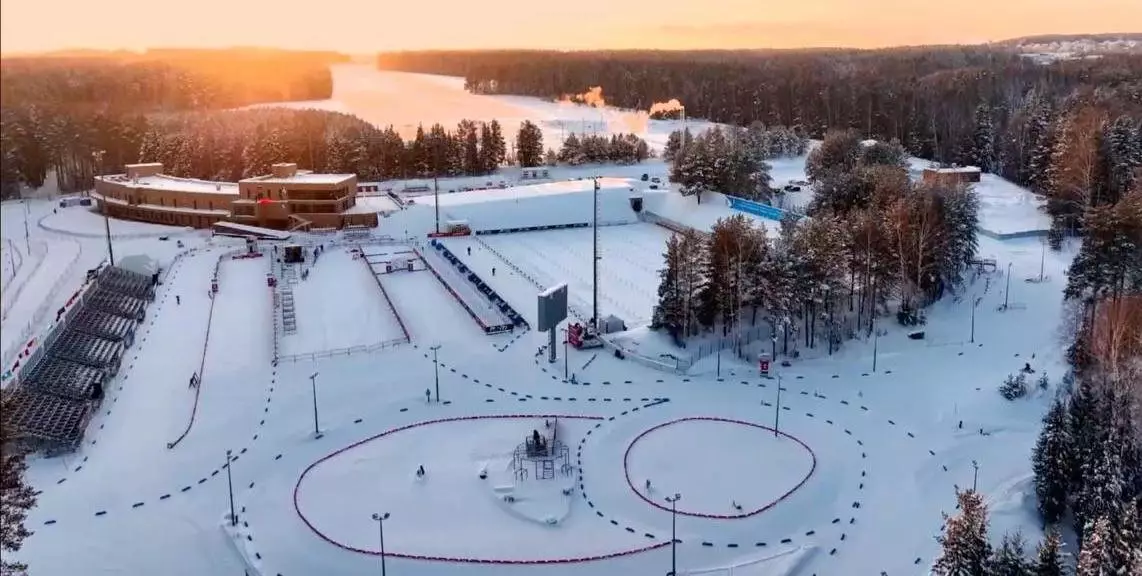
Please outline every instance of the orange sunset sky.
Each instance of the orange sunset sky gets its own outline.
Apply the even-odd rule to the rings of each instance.
[[[728,48],[830,46],[876,47],[906,44],[975,43],[1033,34],[1123,32],[1142,29],[1142,0],[739,0],[611,0],[588,2],[537,2],[533,0],[328,0],[299,2],[295,0],[197,0],[188,3],[153,0],[1,0],[0,51],[7,53],[79,48],[214,47],[254,45],[301,49],[327,49],[358,53],[382,50],[445,48]]]

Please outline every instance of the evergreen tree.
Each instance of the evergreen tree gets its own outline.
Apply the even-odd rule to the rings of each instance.
[[[681,269],[684,265],[684,254],[682,254],[682,243],[678,235],[673,235],[667,242],[666,251],[664,255],[665,265],[659,272],[660,284],[658,290],[659,299],[653,310],[652,321],[652,329],[659,329],[665,328],[676,340],[682,337],[684,327],[686,322],[685,317],[686,295],[682,280]]]
[[[1033,565],[1024,556],[1025,543],[1021,533],[1016,532],[1012,534],[1007,534],[1003,537],[1000,547],[993,556],[988,576],[1033,576]]]
[[[1113,567],[1109,549],[1111,545],[1111,529],[1109,519],[1102,517],[1089,523],[1083,532],[1083,536],[1075,576],[1111,576],[1116,574],[1117,570]]]
[[[992,109],[987,103],[981,103],[976,108],[974,115],[974,128],[969,149],[965,153],[966,163],[979,167],[984,172],[994,172],[996,155],[995,144],[995,134]]]
[[[1065,564],[1062,555],[1062,540],[1057,528],[1052,527],[1047,530],[1044,538],[1040,543],[1037,549],[1033,576],[1064,576]]]
[[[987,511],[981,495],[973,490],[957,491],[958,512],[955,516],[944,515],[945,519],[944,533],[938,539],[942,547],[941,555],[937,558],[932,571],[935,576],[988,576],[988,568],[990,564],[991,550],[987,535]]]
[[[1080,298],[1088,301],[1128,293],[1142,292],[1142,190],[1128,194],[1113,205],[1092,208],[1083,219],[1087,236],[1068,271],[1068,280],[1064,294],[1067,299]]]
[[[1068,433],[1066,407],[1057,397],[1043,420],[1043,426],[1032,457],[1038,508],[1045,522],[1053,524],[1061,519],[1066,509],[1068,493],[1068,472],[1071,466],[1070,445],[1070,438]]]
[[[27,467],[25,460],[25,453],[17,448],[13,436],[14,431],[6,418],[0,418],[0,552],[0,572],[5,576],[23,576],[28,566],[12,560],[12,555],[21,549],[24,539],[33,534],[25,526],[26,515],[36,502],[36,492],[26,481],[25,474]],[[9,395],[0,395],[0,412],[7,413],[11,408],[6,405],[9,401]]]
[[[489,123],[489,129],[490,133],[489,138],[490,149],[488,157],[489,164],[486,168],[488,172],[496,171],[504,162],[506,158],[507,151],[505,138],[500,123],[494,119]]]
[[[457,136],[463,140],[463,172],[468,175],[475,175],[482,174],[484,170],[481,162],[479,146],[480,138],[478,129],[476,123],[468,120],[463,120],[459,125],[457,131]]]
[[[559,161],[570,165],[575,166],[582,164],[584,160],[583,154],[579,137],[573,131],[565,139],[559,151]]]
[[[1052,159],[1055,153],[1055,128],[1053,120],[1054,111],[1049,101],[1033,96],[1030,101],[1027,128],[1028,154],[1026,180],[1032,191],[1041,194],[1047,193],[1050,187]]]
[[[517,138],[517,162],[522,167],[534,167],[542,165],[543,159],[543,144],[542,133],[538,126],[526,119],[521,125]]]
[[[1108,547],[1108,556],[1112,565],[1122,574],[1137,575],[1142,573],[1142,510],[1139,506],[1139,500],[1142,496],[1136,496],[1125,505],[1117,525],[1111,528],[1111,541]]]

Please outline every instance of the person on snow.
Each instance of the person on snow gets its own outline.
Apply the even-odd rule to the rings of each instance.
[[[646,479],[645,484],[645,489],[648,494],[651,490],[651,483],[650,479]]]
[[[176,305],[180,305],[181,304],[180,297],[179,295],[176,295]]]
[[[418,478],[423,477],[427,474],[423,465],[419,465],[418,470],[417,468],[416,474]]]
[[[430,403],[431,401],[431,390],[426,388],[426,393],[425,391],[426,397],[426,403]]]
[[[492,276],[495,276],[496,274],[496,269],[494,266],[491,271],[492,272]]]
[[[467,255],[470,256],[471,254],[471,246],[467,247]]]

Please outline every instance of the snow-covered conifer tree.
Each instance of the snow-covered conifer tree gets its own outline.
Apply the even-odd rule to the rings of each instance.
[[[1060,399],[1056,399],[1043,421],[1043,426],[1032,457],[1038,508],[1045,522],[1052,524],[1058,522],[1065,512],[1067,503],[1071,444],[1067,426],[1066,408]]]
[[[958,514],[945,516],[944,534],[937,539],[943,548],[932,569],[933,574],[937,576],[988,576],[991,554],[991,548],[987,535],[988,523],[986,506],[980,494],[972,489],[957,492]]]

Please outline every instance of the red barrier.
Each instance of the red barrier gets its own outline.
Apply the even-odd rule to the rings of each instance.
[[[572,415],[538,414],[516,414],[514,415],[493,415],[446,418],[424,421],[392,429],[348,445],[326,455],[311,464],[304,469],[295,485],[293,496],[295,512],[302,521],[313,533],[326,542],[339,548],[358,553],[379,556],[379,551],[358,548],[344,544],[332,539],[316,528],[300,510],[299,501],[300,486],[308,473],[322,463],[348,451],[375,440],[403,431],[423,426],[448,422],[484,420],[534,418],[576,419],[583,420],[605,420],[601,417]],[[600,555],[571,558],[565,558],[530,560],[433,556],[386,552],[384,556],[419,560],[460,563],[512,565],[568,564],[603,560],[636,554],[669,546],[671,542],[667,541],[643,547]]]
[[[670,508],[646,497],[636,489],[630,477],[628,464],[631,451],[637,442],[652,432],[664,427],[688,421],[712,421],[743,425],[773,432],[773,428],[745,421],[715,417],[687,417],[666,422],[645,430],[631,441],[624,454],[623,466],[627,484],[636,495],[645,502],[661,510],[672,512]],[[789,490],[773,501],[757,509],[739,514],[729,515],[709,514],[677,510],[677,515],[714,519],[739,519],[754,516],[772,508],[789,497],[806,483],[814,473],[817,463],[816,455],[810,447],[798,438],[778,430],[777,434],[794,441],[803,447],[810,455],[812,459],[811,468],[804,478]]]

